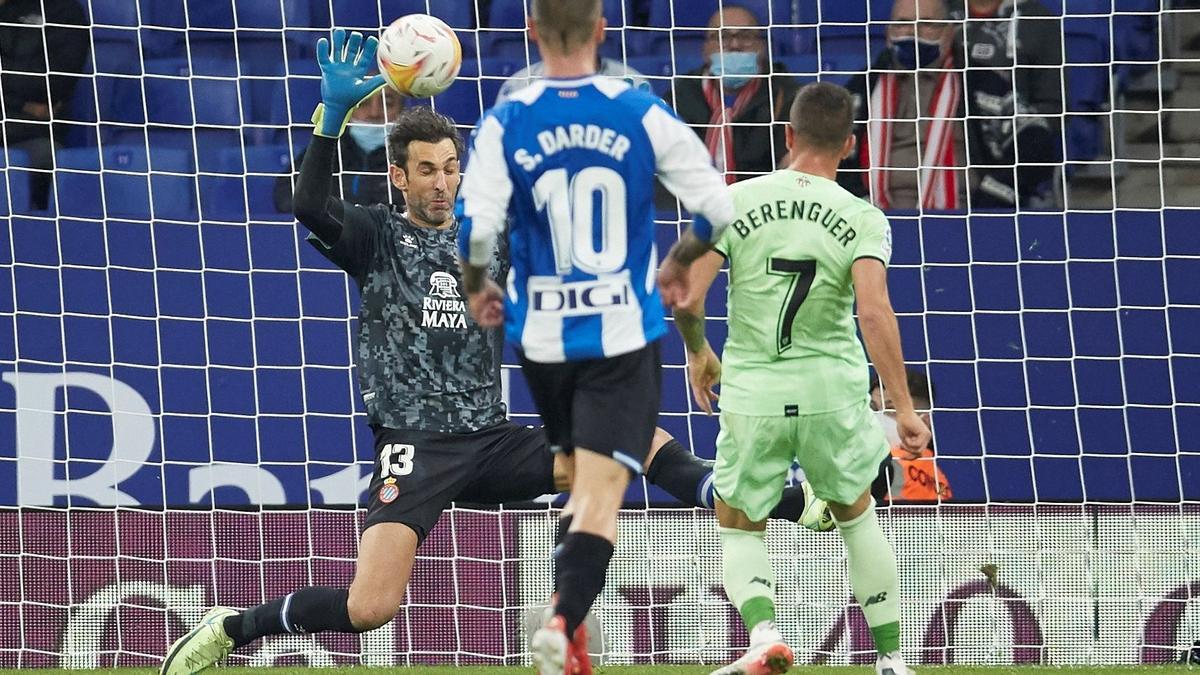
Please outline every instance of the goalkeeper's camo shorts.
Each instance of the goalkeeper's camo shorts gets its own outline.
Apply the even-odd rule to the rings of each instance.
[[[553,472],[554,460],[542,429],[506,422],[470,433],[445,433],[375,427],[375,464],[368,494],[369,502],[364,529],[380,522],[397,522],[410,526],[422,542],[452,501],[486,504],[533,500],[542,495],[555,492]]]
[[[720,418],[714,485],[719,500],[744,512],[754,521],[765,520],[780,500],[793,460],[798,461],[816,496],[835,503],[852,504],[867,490],[878,474],[881,460],[889,453],[888,443],[865,399],[862,403],[837,411],[797,416],[749,416],[723,411]]]

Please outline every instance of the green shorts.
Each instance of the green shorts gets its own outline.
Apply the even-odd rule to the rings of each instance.
[[[866,401],[838,411],[790,417],[772,416],[750,416],[721,412],[714,485],[718,499],[742,511],[754,522],[765,520],[780,500],[793,460],[798,461],[816,496],[835,503],[851,504],[867,491],[878,473],[879,464],[889,451],[888,443]]]

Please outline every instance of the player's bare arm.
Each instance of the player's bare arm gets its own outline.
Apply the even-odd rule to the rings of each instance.
[[[707,293],[725,261],[720,254],[710,250],[699,258],[685,271],[692,294],[687,303],[674,307],[673,314],[676,326],[682,337],[688,352],[689,381],[696,404],[708,414],[713,414],[712,405],[719,399],[714,388],[720,379],[721,369],[720,361],[709,345],[705,332],[705,313],[704,304]]]
[[[473,319],[481,326],[488,328],[494,328],[502,325],[504,321],[504,307],[502,290],[494,281],[487,277],[487,268],[473,265],[464,260],[462,264],[462,272],[464,287],[468,295],[468,309]]]
[[[930,430],[915,411],[907,385],[898,325],[887,290],[886,269],[881,261],[874,258],[862,258],[853,263],[852,270],[859,323],[866,349],[895,408],[898,430],[905,447],[916,453],[928,446]]]
[[[693,295],[699,293],[702,299],[704,292],[690,287],[689,267],[699,258],[712,249],[712,243],[702,240],[689,228],[672,247],[664,259],[659,272],[658,281],[663,299],[667,307],[673,308],[690,303],[693,299]]]

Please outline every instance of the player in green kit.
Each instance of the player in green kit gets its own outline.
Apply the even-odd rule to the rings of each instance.
[[[780,498],[791,464],[797,459],[817,496],[828,501],[846,546],[851,586],[871,629],[878,654],[877,675],[910,675],[900,653],[899,594],[895,554],[876,519],[869,488],[890,448],[868,405],[868,365],[855,329],[854,304],[866,348],[895,407],[897,427],[904,446],[924,450],[931,433],[914,411],[907,385],[898,326],[887,292],[886,269],[891,253],[891,230],[883,212],[839,187],[834,180],[839,163],[853,148],[853,103],[846,89],[827,83],[813,83],[798,91],[786,135],[791,160],[788,168],[732,186],[737,216],[715,248],[693,265],[691,294],[673,312],[689,352],[689,375],[696,402],[709,413],[718,396],[712,389],[719,380],[721,412],[715,480],[726,592],[750,630],[751,643],[746,655],[713,675],[782,673],[792,665],[792,653],[774,624],[773,574],[763,539],[768,514]],[[704,337],[704,295],[725,261],[729,263],[728,338],[724,350],[724,369]]]

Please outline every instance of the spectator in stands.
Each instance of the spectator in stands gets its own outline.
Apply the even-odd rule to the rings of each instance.
[[[938,502],[952,499],[952,492],[945,474],[940,471],[934,459],[933,439],[924,451],[914,454],[905,449],[899,439],[894,421],[891,400],[882,389],[877,375],[872,374],[870,382],[870,407],[880,415],[880,421],[892,447],[890,461],[881,466],[880,472],[872,487],[872,494],[884,502]],[[915,408],[928,426],[934,394],[933,385],[924,374],[910,369],[906,373],[907,384]]]
[[[945,0],[895,0],[887,35],[888,47],[875,60],[869,73],[853,79],[848,87],[856,98],[858,120],[867,122],[859,126],[857,151],[844,162],[840,182],[858,194],[870,194],[873,203],[884,209],[960,209],[966,207],[966,135],[962,117],[962,80],[955,68],[961,68],[961,59],[953,53],[954,31],[949,21]]]
[[[352,115],[346,133],[342,135],[334,171],[342,178],[333,184],[334,196],[362,205],[385,203],[403,204],[403,196],[391,183],[388,177],[389,160],[386,147],[387,123],[396,119],[404,104],[402,96],[382,89],[379,94],[366,98]],[[281,212],[292,212],[294,176],[280,176],[276,182],[274,193],[275,206]],[[294,164],[298,169],[305,153],[301,152]]]
[[[967,0],[965,11],[956,10],[951,17],[956,20],[965,19],[962,48],[966,65],[966,112],[969,123],[971,164],[979,175],[971,206],[975,207],[1048,206],[1056,164],[1061,158],[1061,115],[1063,108],[1061,21],[1039,0]]]
[[[704,66],[676,79],[673,85],[673,106],[683,120],[693,127],[706,144],[717,168],[725,172],[728,183],[775,170],[786,153],[784,134],[792,101],[799,86],[791,77],[771,74],[784,72],[784,67],[771,62],[762,22],[747,8],[726,2],[709,21],[709,32],[703,48]]]
[[[73,0],[0,0],[0,52],[3,125],[0,129],[0,144],[7,149],[18,149],[28,153],[30,167],[42,170],[32,174],[31,187],[34,208],[43,209],[47,207],[54,148],[60,144],[61,129],[57,134],[50,122],[62,116],[80,78],[69,74],[82,74],[89,55],[90,38],[86,26],[88,21],[80,5]]]
[[[516,72],[505,80],[498,93],[495,105],[502,103],[508,99],[514,93],[542,77],[544,68],[542,62],[538,61]],[[598,58],[597,74],[623,79],[636,88],[649,90],[650,86],[642,73],[618,60],[607,58]]]
[[[868,74],[860,76],[849,85],[858,103],[859,130],[857,151],[844,164],[840,182],[860,194],[868,194],[881,208],[955,210],[972,208],[1033,207],[1045,204],[1061,143],[1056,121],[1045,116],[1061,112],[1061,70],[1060,32],[1038,0],[968,0],[968,10],[949,13],[945,0],[896,0],[887,35],[889,47],[879,55]],[[1036,67],[1018,69],[1015,84],[1012,77],[1014,61]],[[1020,20],[1015,34],[1013,15],[1037,17]]]

